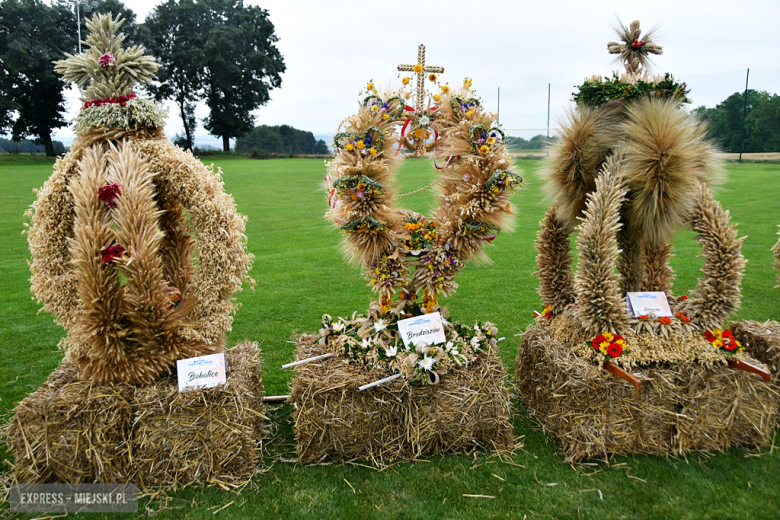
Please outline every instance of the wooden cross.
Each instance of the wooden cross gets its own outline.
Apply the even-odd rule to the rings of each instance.
[[[425,66],[425,46],[421,44],[418,48],[418,63],[415,65],[406,64],[397,66],[399,71],[414,71],[417,75],[417,94],[415,108],[418,114],[422,113],[424,109],[423,105],[425,93],[424,85],[425,77],[425,73],[444,73],[444,67],[430,66]]]

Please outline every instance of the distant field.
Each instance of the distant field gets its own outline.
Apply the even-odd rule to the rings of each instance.
[[[256,478],[257,492],[248,489],[240,496],[209,489],[190,488],[172,494],[169,503],[153,502],[150,507],[164,518],[212,518],[220,507],[235,501],[218,515],[233,518],[524,518],[775,518],[780,515],[780,454],[736,449],[713,455],[694,454],[683,460],[652,457],[616,457],[609,463],[572,467],[564,464],[553,439],[539,432],[520,404],[514,431],[524,437],[525,447],[505,463],[486,454],[435,457],[427,462],[397,464],[382,472],[355,464],[333,464],[304,467],[288,461],[295,456],[289,406],[280,406],[271,416],[279,431],[267,445],[266,470]],[[291,373],[279,370],[279,365],[293,359],[292,332],[316,331],[323,313],[343,316],[366,309],[371,294],[356,267],[345,264],[339,251],[339,233],[322,218],[327,206],[321,187],[325,171],[322,159],[247,160],[219,158],[213,160],[224,165],[225,189],[234,195],[240,211],[249,217],[247,233],[255,262],[252,274],[257,288],[239,293],[240,308],[228,340],[231,345],[246,337],[263,342],[264,380],[268,394],[286,393]],[[22,213],[35,198],[33,191],[51,174],[51,160],[35,156],[0,157],[0,323],[0,348],[5,358],[0,367],[0,409],[6,412],[44,380],[61,359],[55,347],[63,332],[31,299]],[[467,267],[457,280],[461,289],[446,302],[454,319],[466,323],[491,319],[509,340],[501,344],[501,354],[511,373],[519,340],[515,336],[532,322],[532,311],[541,307],[536,287],[533,241],[546,206],[536,172],[541,160],[519,160],[527,186],[513,198],[517,220],[514,232],[502,234],[487,250],[493,264]],[[743,251],[748,260],[743,286],[743,304],[737,318],[780,319],[780,289],[772,290],[775,283],[771,252],[780,222],[780,164],[728,164],[729,180],[717,194],[746,239]],[[690,231],[676,236],[674,265],[677,294],[694,288],[702,260]],[[427,185],[434,175],[427,160],[408,160],[400,174],[401,193]],[[427,212],[432,201],[428,190],[401,200],[406,208]],[[496,499],[466,498],[463,494],[484,494]]]

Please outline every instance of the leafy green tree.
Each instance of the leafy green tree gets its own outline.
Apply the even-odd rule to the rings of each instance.
[[[780,96],[762,91],[747,90],[747,105],[744,92],[734,93],[714,108],[699,107],[693,111],[709,124],[709,135],[716,140],[724,151],[735,153],[740,151],[740,142],[744,153],[773,152],[780,151]],[[744,118],[744,136],[743,133],[743,116]]]
[[[285,71],[283,57],[274,44],[278,39],[266,10],[252,6],[244,6],[243,0],[204,0],[200,2],[207,7],[209,28],[207,41],[202,50],[206,79],[206,102],[210,111],[204,126],[213,135],[222,137],[224,151],[230,151],[229,139],[240,136],[254,128],[254,118],[250,112],[269,102],[271,89],[281,87],[281,73]]]
[[[156,57],[161,66],[157,73],[157,84],[147,87],[158,101],[167,99],[173,101],[178,108],[184,129],[184,144],[187,149],[192,149],[197,122],[195,115],[195,103],[204,96],[205,75],[203,51],[207,37],[206,10],[201,2],[196,3],[192,0],[169,0],[154,9],[144,24],[144,41],[151,55]]]
[[[14,140],[19,140],[32,135],[36,142],[44,145],[47,155],[55,155],[51,136],[52,130],[68,125],[63,116],[65,111],[63,90],[66,86],[55,73],[52,62],[63,58],[65,52],[74,52],[76,47],[75,20],[72,11],[59,5],[49,6],[38,0],[4,0],[0,5],[0,60],[3,64],[0,84],[0,131],[5,132],[11,131]]]

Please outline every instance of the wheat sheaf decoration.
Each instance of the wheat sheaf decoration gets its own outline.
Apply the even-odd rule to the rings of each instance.
[[[121,47],[122,35],[116,33],[123,20],[106,15],[94,15],[88,26],[91,31],[86,52],[58,63],[58,70],[81,87],[84,105],[76,120],[77,135],[70,152],[56,161],[54,173],[43,186],[28,213],[31,223],[27,233],[31,256],[31,290],[43,306],[68,333],[61,343],[68,360],[78,363],[83,377],[98,383],[148,384],[167,374],[176,360],[220,351],[237,305],[233,296],[247,281],[253,257],[247,252],[245,229],[246,218],[237,212],[233,198],[224,191],[220,172],[171,144],[161,131],[165,113],[156,103],[138,98],[132,90],[136,82],[150,79],[158,65],[137,46],[125,52]]]
[[[402,78],[403,88],[381,92],[370,81],[360,111],[343,121],[334,139],[335,157],[328,165],[327,185],[329,208],[327,215],[343,233],[343,248],[348,260],[363,265],[366,280],[378,297],[367,314],[347,320],[324,316],[321,343],[354,359],[391,370],[413,380],[428,381],[431,374],[444,374],[450,368],[469,363],[481,351],[496,343],[497,329],[489,323],[466,327],[445,321],[447,344],[405,349],[400,341],[396,324],[399,319],[446,310],[439,306],[439,297],[452,295],[458,287],[455,278],[469,260],[487,260],[481,248],[510,227],[512,211],[509,199],[514,189],[522,185],[522,177],[515,170],[503,143],[504,134],[496,124],[496,116],[483,110],[471,87],[472,81],[468,77],[457,90],[440,83],[437,74],[424,72],[444,72],[440,67],[428,69],[424,64],[424,48],[420,46],[418,65],[399,65],[399,71],[414,71],[419,77],[416,91],[411,90],[409,77]],[[398,196],[393,183],[403,147],[418,155],[434,149],[434,164],[438,171],[436,206],[430,218],[411,211],[397,208]],[[414,109],[404,103],[415,92],[417,97]],[[427,80],[438,92],[429,92],[421,86]]]
[[[568,116],[543,168],[547,191],[553,198],[537,237],[539,290],[550,317],[566,315],[591,337],[603,333],[698,338],[706,330],[722,329],[726,320],[740,306],[740,286],[745,263],[736,229],[710,190],[721,180],[722,164],[714,144],[706,138],[706,124],[680,108],[687,102],[687,87],[669,75],[649,77],[647,54],[660,54],[660,47],[647,35],[640,37],[639,21],[617,31],[624,43],[609,43],[609,49],[626,65],[625,73],[608,78],[589,78],[574,95],[577,106]],[[705,261],[697,288],[677,299],[672,292],[673,272],[668,263],[672,255],[671,240],[677,229],[689,227],[702,247]],[[631,291],[666,291],[675,317],[627,316],[625,293]],[[579,267],[574,275],[569,240],[572,231],[578,230]],[[644,358],[636,348],[633,361],[662,361],[672,359],[656,352]]]

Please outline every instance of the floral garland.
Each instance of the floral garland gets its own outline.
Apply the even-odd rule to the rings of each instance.
[[[375,320],[366,315],[356,315],[349,319],[339,318],[335,320],[329,315],[324,315],[320,332],[320,344],[350,359],[395,373],[400,373],[413,384],[437,384],[440,376],[457,367],[466,366],[475,361],[479,354],[490,348],[496,348],[498,330],[491,322],[477,323],[472,327],[452,323],[442,318],[445,331],[446,342],[441,344],[422,343],[405,346],[398,332],[397,320],[411,317],[407,312],[396,313]]]
[[[125,107],[128,101],[137,97],[135,94],[130,94],[114,97],[109,97],[101,99],[97,99],[90,101],[86,101],[83,105],[82,110],[93,107],[98,107],[107,104],[118,104],[123,107]]]
[[[692,101],[686,96],[690,91],[685,83],[678,82],[668,73],[662,78],[650,81],[638,80],[634,82],[623,81],[615,72],[612,78],[605,77],[603,80],[598,77],[593,78],[576,87],[577,91],[573,93],[573,101],[591,106],[599,106],[610,101],[630,101],[645,96],[649,96],[678,99],[681,103],[688,103]]]
[[[79,133],[85,133],[101,129],[116,129],[133,130],[141,128],[156,128],[164,126],[167,116],[167,112],[160,104],[150,100],[135,97],[135,95],[131,95],[106,98],[86,102],[84,106],[74,120],[74,130]]]

